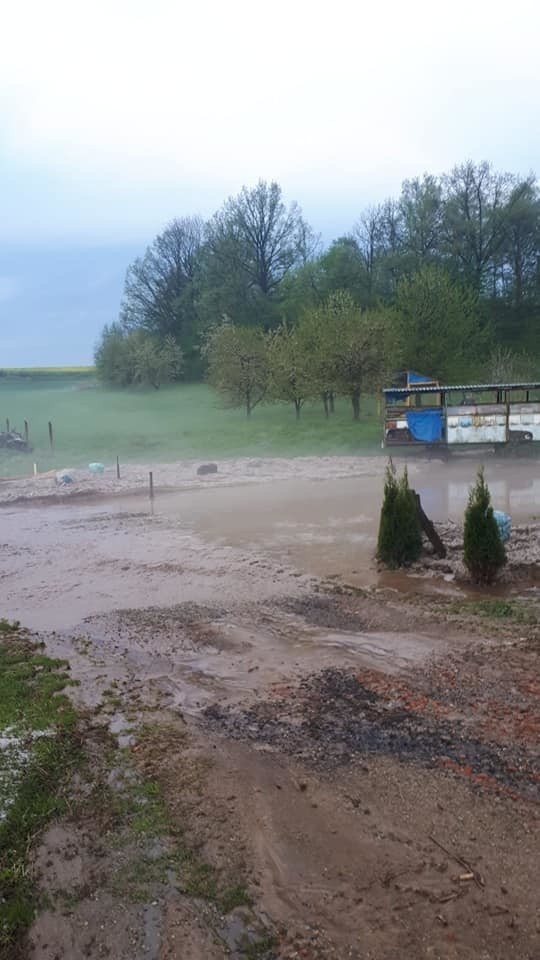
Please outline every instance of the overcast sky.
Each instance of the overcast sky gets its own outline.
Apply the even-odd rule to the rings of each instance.
[[[287,199],[297,199],[315,230],[327,240],[350,229],[363,206],[396,193],[403,179],[427,171],[438,173],[465,159],[490,159],[497,168],[525,173],[540,169],[540,71],[538,51],[540,12],[534,0],[479,0],[387,2],[280,0],[264,3],[242,0],[92,0],[21,0],[3,6],[0,42],[0,176],[2,204],[0,223],[0,334],[6,335],[10,306],[27,291],[29,280],[22,266],[13,271],[13,255],[36,247],[61,258],[63,247],[132,249],[146,244],[172,216],[194,213],[211,214],[227,196],[262,178],[279,180]],[[10,331],[10,355],[0,363],[24,363],[29,346]],[[68,362],[88,359],[102,317],[96,318],[85,347]],[[114,314],[123,272],[117,264],[108,311]],[[57,313],[64,311],[62,285],[57,288]],[[8,272],[1,250],[12,254]]]

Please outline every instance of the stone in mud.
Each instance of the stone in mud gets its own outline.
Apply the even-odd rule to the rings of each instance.
[[[217,464],[213,463],[207,463],[209,464],[204,464],[198,467],[197,471],[197,475],[201,476],[209,474],[215,474],[218,472],[218,468]]]

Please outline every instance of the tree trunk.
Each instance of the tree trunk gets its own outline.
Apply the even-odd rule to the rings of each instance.
[[[360,410],[360,390],[355,390],[351,393],[351,397],[353,412],[353,420],[358,421],[359,420]]]
[[[328,395],[330,413],[333,414],[335,409],[334,404],[334,394],[331,390]]]
[[[294,400],[294,401],[296,420],[300,420],[300,414],[302,402],[301,400]]]
[[[248,390],[246,393],[246,414],[247,418],[250,418],[252,409],[251,402],[251,392]]]
[[[325,416],[328,420],[329,416],[329,396],[327,392],[323,392],[322,397],[324,408],[325,414]]]

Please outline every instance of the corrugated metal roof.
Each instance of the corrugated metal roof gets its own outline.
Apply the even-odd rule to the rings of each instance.
[[[431,386],[427,387],[417,386],[384,388],[383,393],[388,393],[408,395],[419,393],[437,393],[475,391],[479,392],[495,390],[499,391],[510,390],[527,390],[540,389],[540,382],[533,383],[516,383],[494,384],[475,384],[453,385],[443,385],[436,387]]]

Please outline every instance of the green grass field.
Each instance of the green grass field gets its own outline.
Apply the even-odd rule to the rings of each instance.
[[[12,428],[23,432],[24,420],[28,420],[30,441],[34,449],[31,454],[16,454],[0,449],[0,477],[31,474],[33,461],[40,471],[56,468],[84,466],[95,459],[111,465],[119,455],[121,462],[153,463],[192,458],[218,458],[240,456],[290,456],[348,454],[380,450],[381,427],[374,398],[365,398],[360,423],[353,422],[350,403],[344,398],[337,400],[335,415],[326,421],[321,403],[305,404],[300,421],[296,422],[292,405],[270,404],[257,406],[249,422],[241,409],[224,409],[219,397],[206,385],[176,385],[154,390],[113,390],[99,387],[85,369],[82,373],[70,369],[65,371],[10,372],[0,378],[0,430],[8,417]],[[54,454],[49,449],[47,421],[54,423]]]

